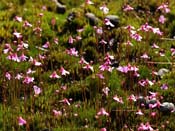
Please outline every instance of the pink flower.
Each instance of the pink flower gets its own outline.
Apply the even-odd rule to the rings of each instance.
[[[36,71],[31,70],[31,68],[29,68],[26,73],[27,74],[32,74],[36,72]]]
[[[22,73],[18,73],[15,78],[16,79],[20,80],[20,79],[24,78],[23,77]]]
[[[65,76],[70,74],[71,73],[67,71],[62,67],[61,66],[60,71],[61,75],[64,75]]]
[[[27,61],[28,57],[23,54],[25,53],[22,53],[20,57],[19,55],[19,60],[22,61]]]
[[[58,38],[54,38],[54,43],[57,44],[58,44],[59,40],[58,42]]]
[[[64,98],[64,99],[59,102],[61,102],[70,106],[70,103],[67,98]]]
[[[111,72],[112,72],[113,69],[109,64],[105,63],[99,66],[101,72],[102,71],[106,71],[104,70]]]
[[[42,92],[41,88],[37,87],[39,86],[34,85],[33,87],[35,95],[33,96],[37,96]]]
[[[102,10],[104,14],[108,14],[109,10],[105,4],[99,8],[101,9],[99,10]]]
[[[8,60],[17,61],[15,62],[20,62],[20,60],[18,56],[17,57],[17,53],[11,53],[10,51],[10,53],[7,57]]]
[[[102,39],[99,43],[103,45],[108,43],[106,41]]]
[[[128,73],[129,70],[127,66],[120,66],[116,69],[119,71],[123,73]]]
[[[100,131],[107,131],[107,129],[105,128],[101,128]]]
[[[151,117],[155,117],[157,113],[155,112],[151,112]]]
[[[70,50],[66,50],[67,54],[71,55],[72,56],[78,56],[78,50],[77,52],[75,48],[71,48]]]
[[[6,49],[3,50],[4,54],[6,54],[11,51],[13,51],[13,50],[10,44],[6,43],[4,48]]]
[[[166,20],[167,19],[163,16],[165,15],[161,15],[159,18],[159,22],[162,24],[164,24]]]
[[[154,43],[153,42],[152,48],[159,49],[159,46]]]
[[[94,72],[93,65],[92,67],[89,63],[87,64],[83,67],[83,69],[90,70],[93,72]]]
[[[75,40],[75,38],[74,40],[72,36],[69,36],[68,44],[69,42],[69,44],[73,44]]]
[[[61,78],[59,75],[58,76],[55,70],[50,76],[50,78],[58,78],[56,79]]]
[[[24,21],[23,27],[32,27],[32,23],[31,25],[28,21]]]
[[[161,36],[162,34],[163,36],[163,32],[161,32],[159,28],[153,28],[152,31],[153,33]]]
[[[118,97],[116,94],[113,98],[114,100],[122,104],[124,103],[122,99],[122,97]]]
[[[83,65],[81,64],[86,64],[87,66],[88,63],[82,56],[79,62],[79,64]]]
[[[39,63],[36,59],[34,59],[31,57],[30,56],[29,63],[30,61],[33,65],[37,66],[41,66],[42,65],[40,61]]]
[[[85,3],[89,5],[95,4],[90,0],[86,0]]]
[[[109,113],[107,112],[106,111],[104,108],[101,108],[99,112],[96,114],[99,116],[109,116]]]
[[[123,9],[123,11],[127,12],[130,11],[134,10],[134,8],[129,5],[125,5]]]
[[[164,13],[169,13],[170,11],[170,9],[168,7],[168,3],[162,3],[157,9],[162,11]]]
[[[10,73],[8,71],[7,73],[6,71],[5,76],[8,80],[11,80],[12,77]]]
[[[112,60],[114,59],[114,56],[113,56],[108,53],[107,53],[104,59],[107,60],[109,59]]]
[[[113,27],[115,26],[111,23],[109,19],[105,18],[104,22],[105,24],[106,25],[112,27]]]
[[[129,101],[132,102],[136,102],[136,98],[132,93],[128,98]]]
[[[140,110],[139,110],[135,113],[138,115],[144,115],[142,111]]]
[[[26,84],[28,84],[33,83],[34,79],[34,77],[31,77],[27,76],[25,77],[24,78],[23,83]]]
[[[168,89],[168,85],[167,84],[163,84],[161,87],[162,90],[167,90]]]
[[[21,33],[15,32],[13,34],[15,37],[21,39],[19,38],[23,38],[22,37]]]
[[[50,43],[48,41],[41,47],[45,48],[49,48],[50,47]]]
[[[103,31],[102,27],[98,27],[94,26],[94,30],[95,28],[96,32],[98,35],[102,35],[103,33]]]
[[[137,41],[141,41],[142,39],[142,35],[141,37],[138,33],[134,33],[130,35],[131,38],[136,40]]]
[[[24,120],[21,116],[19,117],[18,118],[18,125],[21,126],[28,124],[27,123],[25,119]]]
[[[16,16],[15,15],[15,20],[18,22],[22,22],[22,17]]]
[[[99,74],[95,74],[101,79],[104,79],[105,78],[102,73],[97,73]]]
[[[55,117],[62,116],[62,112],[60,111],[58,111],[54,109],[52,111]]]
[[[106,87],[102,89],[102,91],[107,97],[110,90],[108,87]]]
[[[141,56],[140,57],[144,59],[149,59],[150,57],[146,54],[148,53],[145,53]]]
[[[175,54],[175,48],[171,48],[170,51],[171,51],[171,55],[174,56]]]

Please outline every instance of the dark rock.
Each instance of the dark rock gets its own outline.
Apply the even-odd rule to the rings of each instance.
[[[60,14],[64,14],[66,11],[66,6],[61,4],[62,3],[56,2],[55,2],[57,6],[56,8],[56,12]]]
[[[72,12],[68,14],[67,20],[68,22],[72,22],[75,18],[76,16],[75,12]]]
[[[115,60],[111,60],[111,67],[113,67],[117,68],[119,65],[119,61]]]
[[[104,18],[111,20],[109,21],[116,27],[118,27],[120,22],[120,20],[118,16],[114,15],[108,15]]]
[[[88,20],[90,25],[94,26],[97,25],[99,20],[98,19],[93,13],[86,13],[85,15]]]
[[[137,106],[138,106],[142,107],[146,105],[146,100],[143,96],[139,96],[136,101],[135,104]]]
[[[172,113],[170,112],[175,111],[175,107],[173,103],[167,102],[165,102],[161,104],[159,110],[164,113]]]
[[[158,73],[158,77],[159,75],[161,79],[165,74],[169,72],[169,70],[164,68],[160,68],[162,69],[159,69]]]

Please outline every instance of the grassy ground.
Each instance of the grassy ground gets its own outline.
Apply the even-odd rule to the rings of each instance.
[[[170,113],[164,114],[160,112],[158,107],[154,109],[141,107],[128,100],[129,96],[133,95],[137,97],[139,96],[150,97],[150,91],[158,94],[154,98],[161,103],[164,102],[170,102],[175,103],[175,94],[174,90],[175,86],[175,77],[174,55],[172,50],[175,46],[173,36],[175,36],[175,16],[174,1],[169,1],[168,5],[171,11],[166,14],[156,9],[164,2],[162,1],[150,0],[149,2],[145,0],[140,1],[138,0],[130,1],[124,0],[93,0],[94,5],[86,5],[84,0],[67,0],[63,2],[67,6],[67,10],[65,14],[58,14],[56,11],[56,6],[53,1],[43,0],[1,0],[0,3],[0,130],[29,131],[41,131],[45,129],[50,129],[56,131],[85,131],[99,130],[105,128],[110,131],[138,130],[140,124],[149,122],[151,126],[154,130],[158,129],[161,131],[171,131],[175,129],[174,121],[175,113]],[[104,23],[105,14],[99,9],[105,2],[110,14],[119,16],[120,22],[117,28],[108,28]],[[85,17],[85,12],[92,12],[98,17],[99,21],[95,28],[102,28],[104,33],[98,34],[95,29]],[[151,31],[147,32],[136,30],[146,23],[155,28],[159,28],[163,33],[161,36]],[[142,36],[142,40],[138,41],[132,38],[130,32],[125,27],[129,25],[134,26],[137,33]],[[116,67],[111,64],[107,64],[108,68],[113,71],[104,71],[100,70],[100,66],[105,64],[107,55],[112,55],[115,59],[107,58],[111,62],[117,61]],[[166,68],[170,71],[162,78],[152,73],[157,71],[162,68]],[[127,73],[122,73],[117,69],[124,66],[128,68],[133,68],[137,67],[139,71],[130,71]],[[15,54],[20,57],[23,54],[27,56],[25,61],[18,61],[17,59],[9,60]],[[75,18],[70,22],[66,21],[70,12],[75,12]],[[128,4],[133,7],[133,11],[124,12],[123,7]],[[165,24],[160,24],[159,19],[160,15],[164,15],[166,19]],[[61,77],[59,79],[49,78],[54,71]],[[103,107],[109,115],[99,115],[98,113]],[[68,51],[74,48],[78,51],[78,56],[75,56]],[[18,118],[21,116],[26,122],[20,127]],[[62,75],[60,70],[62,67],[69,72],[67,75]],[[33,27],[24,27],[23,25],[26,19]],[[37,86],[42,91],[37,95],[33,86]],[[17,38],[13,33],[16,32],[21,33],[22,38]],[[22,17],[22,23],[15,20],[16,16]],[[150,59],[142,59],[144,52],[148,55]],[[140,109],[144,114],[143,116],[135,115]],[[24,46],[20,49],[20,44],[28,43],[28,48]],[[7,44],[11,45],[11,49],[5,54],[5,49],[9,49]],[[29,77],[35,80],[27,83],[26,81]],[[47,42],[50,44],[48,48],[42,46]],[[108,44],[101,44],[100,40],[105,40]],[[154,42],[160,48],[152,48]],[[71,36],[74,39],[72,45],[69,41]],[[16,79],[17,74],[21,74],[22,78]],[[129,40],[133,46],[125,45]],[[147,81],[143,87],[139,82]],[[82,57],[86,62],[79,64]],[[113,100],[116,94],[120,100]],[[109,44],[113,37],[114,41],[113,45]],[[36,72],[31,73],[26,72],[30,69]],[[162,89],[162,85],[167,85],[167,89]],[[99,74],[103,75],[104,79],[99,77]],[[135,73],[141,75],[136,78]],[[82,32],[76,31],[83,28]],[[157,113],[154,117],[150,114]],[[153,86],[148,82],[154,82]],[[54,42],[57,37],[58,43]],[[41,64],[39,67],[36,62]],[[79,40],[77,36],[82,37]],[[93,70],[89,67],[92,66]],[[56,114],[53,110],[57,111]],[[108,86],[109,92],[107,90]]]

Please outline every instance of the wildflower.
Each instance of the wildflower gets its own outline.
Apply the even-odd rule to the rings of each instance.
[[[19,80],[23,78],[23,77],[22,73],[18,73],[15,77],[15,79],[18,79]]]
[[[104,108],[101,108],[99,112],[96,114],[99,116],[109,116],[109,113],[107,112],[106,111]]]
[[[8,60],[17,61],[15,62],[20,62],[20,60],[17,54],[18,53],[11,53],[10,51],[10,53],[7,57]]]
[[[58,111],[54,109],[52,111],[55,117],[62,116],[62,112],[60,111]]]
[[[153,42],[152,48],[159,49],[159,46],[154,43]]]
[[[151,117],[155,117],[157,113],[155,112],[151,112]]]
[[[157,34],[161,36],[162,34],[163,36],[163,32],[161,32],[159,28],[153,28],[152,31],[154,34]]]
[[[49,48],[50,47],[50,43],[48,41],[41,47],[45,48]]]
[[[163,3],[156,9],[159,10],[160,10],[164,13],[169,13],[170,11],[169,6],[168,8],[168,3]]]
[[[71,48],[70,50],[66,50],[67,54],[71,55],[72,56],[78,56],[78,50],[77,52],[75,48]]]
[[[8,80],[11,80],[12,77],[10,73],[8,71],[7,73],[6,71],[5,76]]]
[[[28,124],[27,123],[25,119],[24,120],[21,116],[19,117],[18,118],[18,125],[21,126]]]
[[[20,57],[19,55],[19,60],[22,61],[27,61],[28,57],[26,55],[25,56],[23,52]]]
[[[31,77],[27,76],[25,77],[24,78],[23,83],[26,84],[28,84],[33,83],[34,79],[34,77]]]
[[[50,78],[58,78],[56,79],[61,78],[59,75],[58,76],[55,70],[50,76]]]
[[[64,99],[59,102],[61,102],[65,104],[70,105],[70,103],[67,98],[64,98]]]
[[[122,99],[122,97],[118,97],[116,94],[113,98],[114,100],[122,104],[124,103]]]
[[[163,84],[160,88],[163,90],[167,90],[168,89],[168,85],[167,84]]]
[[[32,27],[32,23],[31,25],[28,21],[24,21],[23,27]]]
[[[140,110],[139,110],[135,113],[138,115],[144,115],[142,111]]]
[[[107,97],[110,90],[108,87],[106,87],[102,89],[102,91]]]
[[[36,71],[31,70],[31,68],[29,68],[26,73],[27,74],[32,74],[36,72]]]
[[[136,98],[132,93],[128,98],[129,101],[132,102],[136,102],[138,100]]]
[[[83,67],[83,69],[90,70],[93,72],[94,72],[93,65],[92,67],[89,63],[87,64]]]
[[[141,56],[140,57],[144,59],[149,59],[150,57],[146,54],[148,53],[145,53]]]
[[[127,66],[120,66],[116,69],[119,71],[123,73],[128,73],[129,70]]]
[[[69,44],[73,44],[75,40],[75,38],[74,40],[72,36],[69,36],[68,44],[69,42]]]
[[[15,37],[21,39],[19,38],[23,38],[22,37],[21,33],[15,32],[13,34]]]
[[[57,44],[58,44],[58,38],[54,38],[54,43]]]
[[[103,45],[108,43],[106,41],[102,39],[99,43]]]
[[[123,11],[127,12],[130,11],[134,10],[134,8],[129,5],[125,5],[123,9]]]
[[[174,56],[175,54],[175,48],[171,48],[170,51],[171,51],[171,55]]]
[[[102,10],[104,14],[108,14],[109,10],[105,4],[99,8],[101,9],[99,10]]]
[[[113,56],[108,53],[107,53],[104,59],[106,60],[110,59],[113,60],[114,58],[114,56]]]
[[[33,87],[35,95],[33,96],[35,96],[39,95],[42,91],[41,88],[37,87],[39,86],[34,85]]]
[[[13,51],[13,50],[10,44],[6,43],[4,48],[6,49],[3,50],[4,54],[6,54],[11,51]]]
[[[103,34],[103,30],[102,27],[96,27],[95,25],[94,30],[95,28],[96,32],[98,35],[102,35]]]
[[[39,63],[36,59],[34,59],[31,57],[30,56],[29,63],[30,61],[33,65],[37,66],[41,66],[42,65],[40,61]]]
[[[137,41],[141,41],[142,40],[142,36],[141,36],[137,33],[132,33],[130,36],[131,38],[136,40]]]
[[[101,71],[105,71],[106,70],[110,72],[112,72],[112,68],[113,69],[108,63],[105,63],[99,66],[100,70]]]
[[[85,3],[89,5],[95,4],[90,0],[86,0]]]
[[[88,63],[82,56],[79,62],[79,64],[82,64],[80,65],[84,64],[88,64]]]
[[[107,129],[105,128],[101,128],[100,131],[107,131]]]
[[[163,16],[165,15],[161,15],[159,18],[159,22],[162,24],[164,24],[166,20],[167,19]]]
[[[15,20],[18,22],[22,22],[22,17],[16,16],[15,15]]]
[[[95,74],[101,79],[104,79],[105,78],[102,73],[97,73],[99,74]]]
[[[70,74],[71,73],[67,71],[62,67],[61,66],[60,71],[61,75],[64,75],[65,76]]]
[[[105,18],[104,22],[105,24],[106,25],[112,27],[113,27],[115,26],[111,23],[109,19]]]

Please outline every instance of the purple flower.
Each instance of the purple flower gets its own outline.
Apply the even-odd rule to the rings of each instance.
[[[168,89],[168,85],[167,84],[163,84],[160,88],[163,90],[167,90]]]
[[[19,126],[23,126],[23,125],[27,124],[26,120],[24,119],[20,116],[19,118],[18,116],[18,124]]]
[[[164,24],[166,20],[167,19],[163,16],[165,15],[161,15],[159,18],[159,22],[162,24]]]

